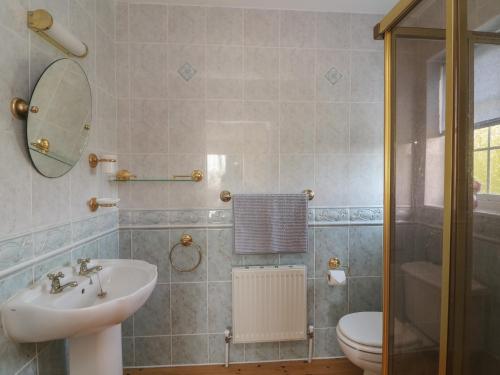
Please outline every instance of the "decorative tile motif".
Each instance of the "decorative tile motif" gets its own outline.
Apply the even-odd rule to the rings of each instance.
[[[71,241],[71,224],[60,226],[43,231],[35,233],[34,235],[35,253],[35,257],[58,249],[65,246],[69,245]]]
[[[377,222],[383,220],[383,208],[380,207],[376,208],[350,208],[350,222]]]
[[[349,210],[342,208],[333,208],[331,209],[316,209],[316,213],[315,218],[316,222],[330,223],[341,222],[347,222],[349,219]]]
[[[205,218],[206,218],[206,210],[184,210],[182,211],[170,211],[170,218],[169,223],[173,225],[196,224],[205,224],[206,222]]]
[[[11,267],[19,263],[27,260],[33,258],[33,241],[31,233],[30,235],[23,236],[0,242],[0,271]]]
[[[210,210],[208,213],[208,224],[231,224],[233,221],[232,210]]]
[[[325,75],[325,77],[333,86],[344,77],[343,76],[335,67],[332,67]]]
[[[133,224],[140,225],[153,225],[168,224],[168,211],[158,211],[135,211],[131,212],[131,220]]]
[[[183,79],[187,82],[191,80],[196,74],[197,72],[196,70],[190,63],[186,62],[178,69],[178,72]]]

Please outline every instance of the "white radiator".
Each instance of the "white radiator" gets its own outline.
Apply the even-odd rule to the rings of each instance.
[[[298,340],[307,339],[307,278],[305,266],[270,266],[268,267],[244,267],[232,269],[233,303],[233,339],[235,343],[247,343],[281,341]]]

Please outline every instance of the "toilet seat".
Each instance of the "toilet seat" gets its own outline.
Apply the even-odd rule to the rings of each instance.
[[[382,312],[360,312],[347,315],[340,319],[337,326],[337,335],[340,340],[350,347],[354,349],[365,353],[379,355],[382,353]]]

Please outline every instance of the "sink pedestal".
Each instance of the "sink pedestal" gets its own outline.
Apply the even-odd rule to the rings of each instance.
[[[121,324],[118,324],[104,330],[89,335],[71,338],[69,340],[69,349],[70,375],[123,375],[122,358]]]

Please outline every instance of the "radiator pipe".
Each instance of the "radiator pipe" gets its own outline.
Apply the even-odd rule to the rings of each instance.
[[[225,367],[228,368],[229,366],[229,345],[231,341],[232,337],[232,335],[230,330],[229,328],[224,331],[225,339]]]
[[[309,325],[307,334],[309,343],[308,358],[308,363],[312,363],[313,353],[314,333],[314,327],[313,325]]]

